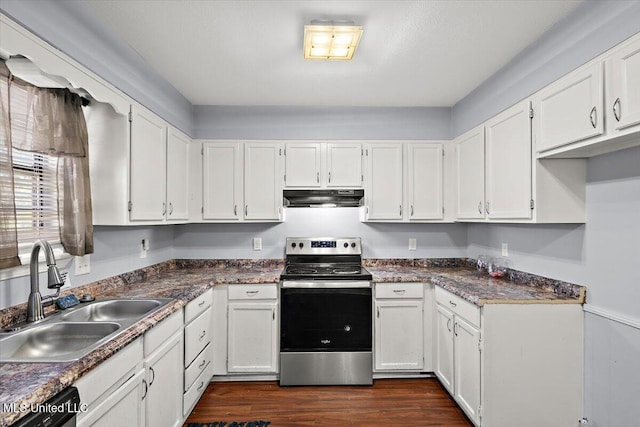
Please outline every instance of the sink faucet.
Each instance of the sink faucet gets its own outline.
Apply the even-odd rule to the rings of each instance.
[[[34,243],[32,249],[30,263],[30,281],[31,289],[27,305],[27,322],[34,322],[44,318],[44,307],[53,303],[57,298],[64,283],[60,273],[56,265],[55,257],[52,249],[49,243],[44,240],[39,240]],[[39,277],[38,260],[40,248],[44,249],[45,258],[48,269],[48,289],[57,289],[56,294],[49,295],[43,298],[40,293],[39,288]]]

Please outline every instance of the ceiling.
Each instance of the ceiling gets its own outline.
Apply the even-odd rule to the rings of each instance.
[[[286,1],[258,0],[101,0],[84,3],[194,105],[428,106],[452,106],[469,93],[557,22],[572,12],[582,0],[542,1],[526,0],[495,1],[489,0],[409,1],[292,0]],[[312,61],[303,59],[303,25],[313,19],[351,19],[365,30],[353,61]]]

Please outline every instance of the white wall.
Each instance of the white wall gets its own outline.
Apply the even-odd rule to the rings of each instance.
[[[94,229],[94,247],[95,253],[91,255],[90,262],[91,273],[79,276],[74,275],[74,265],[72,260],[58,262],[61,271],[70,271],[71,288],[168,260],[173,258],[173,226],[145,227],[96,227]],[[0,282],[0,309],[26,302],[30,291],[30,278],[28,275]],[[47,288],[46,268],[41,268],[40,283],[40,290],[43,296],[53,292]],[[139,258],[141,239],[149,239],[150,247],[145,259]],[[41,254],[40,259],[45,259]]]
[[[174,250],[176,258],[284,258],[284,242],[286,237],[311,236],[351,236],[362,237],[364,258],[463,257],[467,254],[466,226],[462,224],[380,224],[359,222],[359,208],[289,208],[285,210],[286,222],[275,224],[195,224],[175,226]],[[255,236],[262,238],[263,251],[253,251],[252,240]],[[417,238],[417,251],[408,251],[408,238]]]

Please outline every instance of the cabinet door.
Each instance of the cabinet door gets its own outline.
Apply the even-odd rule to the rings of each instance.
[[[188,208],[189,200],[188,176],[189,164],[189,149],[190,139],[173,128],[169,128],[167,136],[167,204],[168,204],[166,216],[168,220],[188,220],[189,216]]]
[[[532,165],[531,154],[531,120],[529,116],[530,102],[525,100],[488,121],[485,126],[486,132],[486,196],[485,209],[489,219],[531,219],[532,212],[531,208],[532,180],[531,169]]]
[[[282,194],[280,182],[280,145],[269,143],[246,143],[244,153],[244,218],[250,220],[278,220],[282,201]]]
[[[375,350],[374,357],[376,370],[408,370],[419,371],[423,369],[424,362],[423,345],[423,319],[422,300],[395,300],[393,301],[376,301],[375,306],[376,313],[375,324]]]
[[[285,150],[285,185],[287,188],[296,187],[320,187],[320,170],[321,148],[319,143],[287,143]]]
[[[203,147],[203,220],[239,220],[242,216],[242,175],[241,143],[214,143],[204,142]]]
[[[485,195],[485,143],[484,126],[480,126],[461,136],[455,142],[456,196],[456,219],[484,219],[485,215],[484,205]]]
[[[176,334],[151,355],[145,362],[148,390],[145,400],[146,426],[151,427],[161,426],[172,427],[182,426],[182,408],[184,367],[183,356],[183,337],[182,332]]]
[[[142,402],[148,389],[146,383],[144,370],[140,370],[124,384],[112,393],[103,401],[91,411],[84,414],[80,414],[77,421],[77,427],[111,427],[115,426],[130,427],[145,427],[145,406]]]
[[[142,220],[163,220],[167,209],[166,202],[166,125],[161,119],[150,112],[138,107],[132,106],[130,161],[130,217],[131,221]]]
[[[228,330],[228,357],[227,368],[228,372],[276,373],[277,369],[277,356],[278,352],[277,339],[277,306],[276,302],[229,303]]]
[[[603,63],[597,63],[585,70],[571,74],[542,90],[536,97],[534,102],[535,118],[535,147],[538,152],[553,148],[602,134],[604,130],[603,91]]]
[[[368,211],[368,219],[377,220],[402,219],[403,206],[402,201],[403,197],[402,164],[402,143],[394,144],[378,144],[369,146],[366,150],[368,179],[367,183],[368,191],[366,196]]]
[[[443,219],[443,145],[438,143],[428,144],[408,144],[408,175],[409,213],[409,218],[415,220]]]
[[[436,319],[436,346],[435,369],[435,373],[445,388],[453,395],[454,391],[454,357],[453,314],[448,310],[437,304]]]
[[[456,316],[454,330],[454,342],[455,356],[454,369],[455,373],[454,398],[474,423],[478,423],[478,413],[480,405],[480,363],[481,363],[479,346],[480,334],[479,330],[461,318]]]
[[[361,144],[341,143],[327,143],[327,187],[351,188],[352,187],[362,187],[363,180],[362,169],[362,151]]]
[[[609,105],[607,107],[614,114],[610,122],[613,123],[616,130],[621,130],[636,125],[640,124],[640,40],[636,39],[634,42],[616,52],[609,60],[611,63],[611,76],[607,79],[612,89],[607,91],[611,93]]]

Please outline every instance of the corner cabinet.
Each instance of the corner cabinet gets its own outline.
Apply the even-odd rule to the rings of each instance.
[[[92,101],[84,110],[89,134],[89,155],[94,225],[128,225],[173,223],[184,222],[188,219],[188,182],[189,158],[188,154],[190,139],[169,125],[150,111],[133,103],[128,115],[119,114],[110,105]]]
[[[441,288],[436,286],[435,359],[435,375],[476,426],[495,427],[516,425],[526,427],[575,425],[582,416],[582,380],[583,318],[582,305],[576,304],[486,304],[480,308]]]

